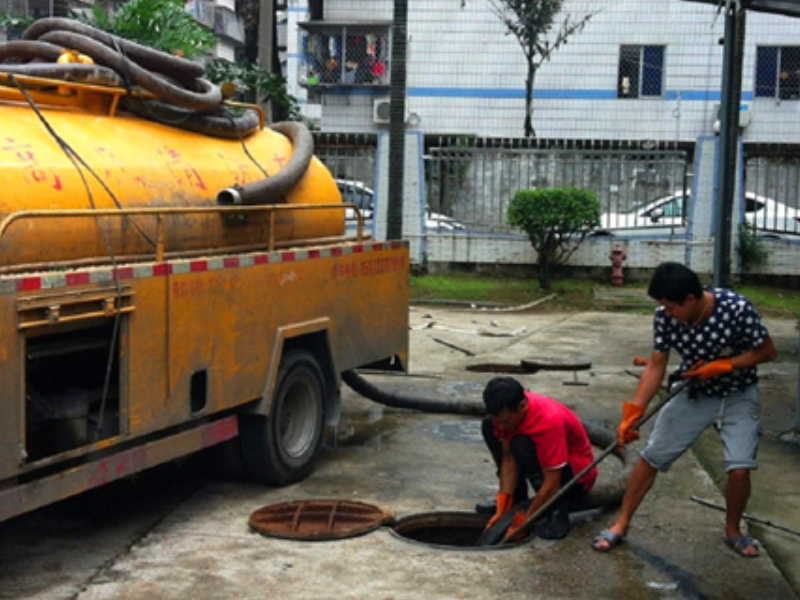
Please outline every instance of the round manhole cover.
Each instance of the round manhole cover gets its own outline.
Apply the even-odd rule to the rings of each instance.
[[[372,505],[355,501],[322,499],[324,500],[298,500],[265,506],[253,512],[249,520],[250,527],[261,534],[273,537],[311,541],[339,539],[357,536],[374,530],[393,521],[393,516]]]

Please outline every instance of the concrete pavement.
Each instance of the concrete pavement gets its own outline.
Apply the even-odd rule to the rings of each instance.
[[[689,501],[692,494],[722,503],[714,478],[702,465],[718,462],[719,441],[703,440],[700,460],[692,453],[685,454],[667,474],[661,475],[638,514],[626,543],[610,554],[595,553],[588,544],[594,535],[612,520],[610,513],[577,524],[567,539],[555,542],[536,540],[512,549],[441,550],[400,539],[385,527],[361,537],[335,542],[296,542],[264,537],[247,530],[249,512],[267,504],[302,498],[342,498],[370,502],[399,516],[430,511],[471,510],[475,502],[492,495],[496,487],[494,468],[480,438],[479,421],[471,417],[415,413],[376,405],[343,388],[344,409],[335,446],[324,453],[314,473],[306,481],[282,489],[225,481],[208,481],[153,523],[88,574],[58,585],[25,587],[30,593],[16,595],[9,585],[11,578],[37,559],[42,566],[54,560],[53,554],[27,547],[26,559],[16,558],[14,541],[2,534],[15,531],[21,521],[0,527],[0,597],[105,599],[196,598],[476,599],[569,598],[796,598],[785,574],[800,572],[797,537],[753,529],[766,545],[765,555],[752,561],[738,557],[722,543],[722,514]],[[528,388],[554,396],[574,408],[584,419],[615,426],[621,403],[635,388],[631,356],[650,352],[650,317],[619,313],[509,314],[415,306],[411,314],[411,376],[370,376],[370,380],[384,389],[423,396],[480,399],[480,391],[493,374],[466,371],[467,365],[479,363],[513,363],[528,357],[583,357],[592,360],[592,370],[577,374],[588,386],[564,386],[573,376],[563,372],[543,372],[518,376]],[[779,361],[764,367],[765,436],[760,455],[763,467],[754,474],[754,498],[748,511],[800,529],[797,501],[800,447],[778,442],[773,430],[790,414],[796,380],[795,329],[792,321],[767,320],[781,354]],[[620,467],[611,458],[601,467],[601,478],[613,478]],[[69,546],[73,553],[82,545],[77,541]]]

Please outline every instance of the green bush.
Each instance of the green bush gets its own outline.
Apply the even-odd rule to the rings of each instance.
[[[768,252],[751,227],[743,223],[739,227],[739,243],[737,248],[743,271],[748,271],[753,268],[766,264],[768,256]]]
[[[518,191],[510,203],[508,214],[508,224],[521,228],[527,235],[538,256],[538,278],[542,289],[550,289],[550,283],[557,267],[565,263],[600,220],[600,204],[592,191],[578,188],[551,188],[549,189],[527,189]]]

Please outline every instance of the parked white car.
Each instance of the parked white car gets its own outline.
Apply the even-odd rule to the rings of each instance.
[[[627,211],[602,213],[598,231],[639,229],[649,227],[682,227],[684,223],[684,196],[682,190],[677,190],[671,194],[654,200]],[[747,223],[759,230],[780,234],[785,233],[800,234],[800,210],[770,198],[747,192],[745,196],[745,218]]]
[[[368,221],[372,219],[374,208],[374,191],[362,182],[353,180],[337,179],[337,185],[342,195],[342,202],[355,204],[359,208],[364,219]],[[465,226],[460,222],[449,216],[429,211],[426,216],[425,225],[427,231],[452,232],[465,231]],[[353,208],[348,208],[345,215],[346,221],[354,223],[356,217]]]

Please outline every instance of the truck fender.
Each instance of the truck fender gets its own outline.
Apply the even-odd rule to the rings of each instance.
[[[269,359],[267,365],[267,371],[262,395],[256,403],[250,406],[246,412],[267,416],[271,414],[273,401],[281,359],[285,349],[293,340],[314,334],[321,334],[325,344],[324,352],[328,356],[317,356],[326,379],[326,384],[331,385],[333,374],[337,373],[334,355],[330,346],[330,340],[327,334],[332,328],[331,320],[328,316],[315,319],[284,325],[277,328],[272,347],[269,351]],[[314,348],[307,348],[313,352]],[[337,384],[333,378],[333,385]]]

